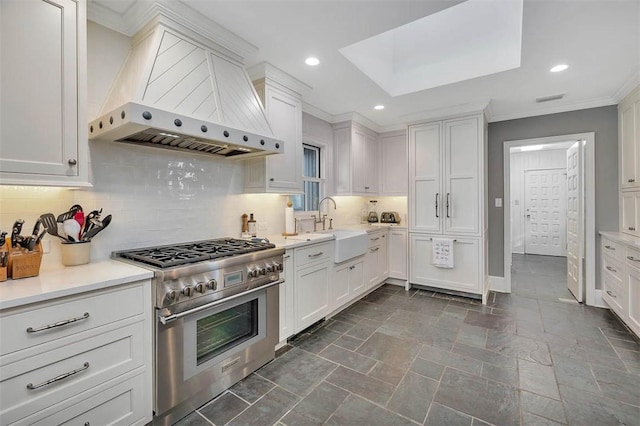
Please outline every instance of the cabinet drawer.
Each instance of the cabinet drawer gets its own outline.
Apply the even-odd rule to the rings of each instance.
[[[39,426],[58,425],[122,425],[143,424],[149,419],[145,418],[145,410],[144,401],[145,387],[144,375],[140,374],[130,379],[120,383],[96,395],[57,412],[31,424]]]
[[[607,274],[611,275],[613,279],[622,282],[624,278],[624,264],[616,259],[606,255],[602,257],[603,264],[602,265],[603,270],[603,274]]]
[[[4,422],[9,423],[16,421],[30,414],[64,401],[73,396],[81,393],[143,365],[144,359],[144,323],[140,321],[105,333],[90,337],[76,343],[9,363],[0,358],[0,416]]]
[[[368,246],[369,248],[381,245],[382,243],[386,242],[386,231],[382,232],[374,232],[369,234],[369,239]]]
[[[625,256],[627,264],[628,265],[638,269],[640,269],[640,251],[630,248],[627,247],[626,250],[626,256]]]
[[[625,300],[624,281],[618,281],[610,274],[604,274],[603,279],[603,291],[602,295],[603,299],[621,318],[625,318],[625,308],[626,304]]]
[[[316,244],[309,246],[295,249],[295,253],[294,260],[297,268],[316,262],[320,262],[332,259],[332,247],[333,241],[324,243]]]
[[[143,283],[131,287],[114,289],[101,293],[48,303],[39,308],[33,306],[15,313],[0,317],[0,333],[2,337],[1,356],[9,353],[44,343],[130,317],[143,314],[144,310],[144,303]]]
[[[625,247],[622,245],[616,242],[602,238],[601,243],[601,253],[602,253],[620,261],[624,261],[625,253]]]

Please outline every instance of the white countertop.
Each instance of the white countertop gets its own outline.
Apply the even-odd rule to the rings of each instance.
[[[629,246],[640,248],[640,238],[634,237],[625,233],[617,232],[599,231],[600,235]]]
[[[332,234],[326,234],[314,233],[312,234],[300,234],[296,236],[292,237],[287,237],[279,235],[273,236],[268,237],[269,241],[274,244],[279,248],[291,249],[305,246],[321,242],[329,241],[335,239],[335,236]],[[309,235],[309,239],[304,239],[305,235]]]
[[[14,280],[10,279],[0,283],[0,310],[49,300],[136,281],[153,278],[153,273],[149,270],[113,260],[105,260],[82,265],[70,267],[59,266],[49,269],[42,269],[39,276]]]

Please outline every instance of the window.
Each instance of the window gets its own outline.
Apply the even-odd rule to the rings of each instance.
[[[321,148],[317,146],[307,144],[303,144],[303,181],[304,195],[297,195],[290,197],[295,211],[313,211],[317,210],[319,201],[322,195],[324,183],[324,178],[321,173]]]

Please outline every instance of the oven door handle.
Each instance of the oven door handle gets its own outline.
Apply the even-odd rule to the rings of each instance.
[[[274,286],[279,285],[285,282],[284,280],[280,280],[273,282],[241,293],[194,308],[190,310],[166,316],[159,316],[158,318],[161,324],[165,325],[173,321],[186,316],[211,308],[245,296],[251,294],[261,291]]]

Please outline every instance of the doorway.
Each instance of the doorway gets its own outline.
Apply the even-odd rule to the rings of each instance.
[[[596,305],[595,284],[595,226],[594,133],[586,133],[504,142],[504,231],[504,290],[508,292],[514,291],[527,295],[527,291],[543,291],[560,299],[583,301],[590,305]],[[580,151],[581,171],[579,184],[580,197],[576,197],[576,190],[567,191],[571,186],[567,179],[568,157],[572,146]],[[574,183],[578,177],[574,169]],[[570,282],[575,286],[570,292]],[[580,211],[581,217],[575,216]],[[512,268],[515,275],[512,279]]]

